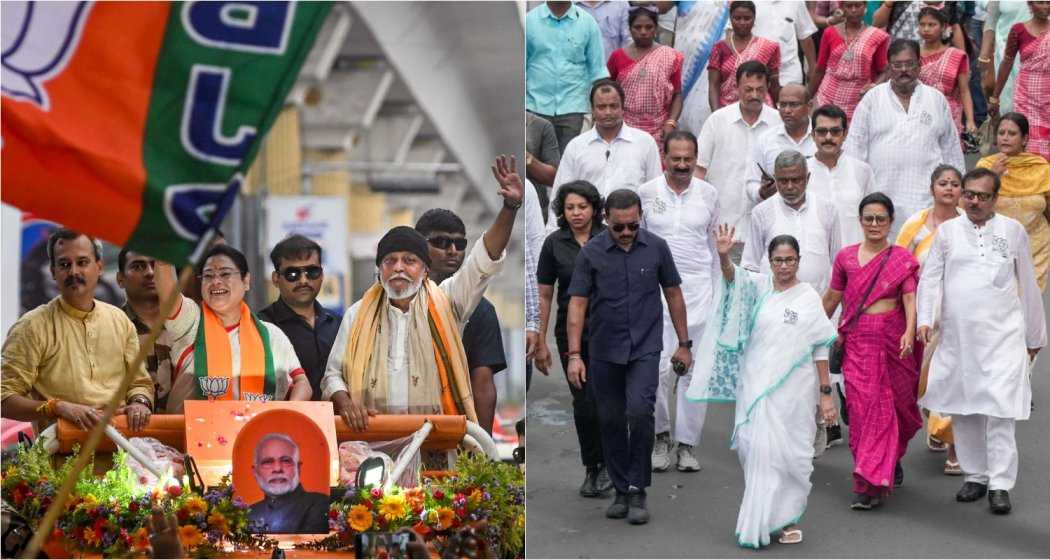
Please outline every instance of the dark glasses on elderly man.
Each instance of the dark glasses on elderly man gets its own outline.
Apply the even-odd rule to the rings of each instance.
[[[289,282],[297,282],[304,273],[308,280],[317,280],[322,274],[323,270],[321,266],[313,265],[302,267],[288,267],[281,271],[281,275]]]
[[[427,239],[429,244],[438,249],[443,250],[447,250],[450,246],[454,246],[457,251],[465,251],[468,242],[466,238],[453,238],[446,236],[434,236]]]
[[[611,226],[612,230],[618,233],[623,232],[625,228],[633,232],[638,230],[640,227],[640,222],[633,222],[628,224],[615,224]]]

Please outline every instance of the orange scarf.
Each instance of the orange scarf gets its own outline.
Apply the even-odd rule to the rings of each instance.
[[[235,379],[232,369],[232,348],[227,330],[218,316],[205,304],[201,305],[201,317],[198,328],[194,359],[194,368],[198,383],[196,388],[199,397],[220,400],[233,400],[235,382],[239,388],[239,394],[242,400],[275,400],[276,385],[273,360],[268,332],[245,303],[241,301],[241,313],[238,336],[240,359],[240,373]]]

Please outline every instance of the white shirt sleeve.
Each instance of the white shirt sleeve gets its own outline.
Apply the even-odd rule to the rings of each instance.
[[[765,162],[763,162],[761,145],[762,141],[761,135],[751,146],[751,152],[748,164],[746,184],[746,191],[747,197],[752,206],[762,201],[759,192],[761,187],[762,173],[761,165]]]
[[[1018,280],[1026,331],[1026,346],[1032,349],[1045,347],[1047,342],[1045,311],[1042,304],[1042,293],[1038,285],[1031,256],[1028,236],[1023,227],[1016,227],[1017,232],[1013,241],[1021,250],[1017,250],[1016,272],[1018,276]]]
[[[949,242],[943,225],[938,231],[928,251],[926,259],[923,265],[917,291],[917,327],[933,327],[937,311],[941,308],[945,264],[949,247]]]
[[[752,209],[750,224],[750,234],[744,246],[740,264],[742,268],[754,272],[759,272],[762,260],[763,246],[763,236],[762,215],[758,212]]]
[[[330,400],[333,394],[342,391],[349,391],[343,379],[343,372],[344,358],[347,347],[351,327],[360,305],[360,300],[352,305],[343,316],[338,332],[333,344],[321,383],[322,400]]]
[[[818,29],[810,14],[805,2],[796,2],[797,12],[794,23],[795,31],[798,40],[800,41],[809,37],[816,33]]]
[[[875,95],[879,92],[873,88],[869,93],[862,97],[855,110],[843,148],[845,153],[872,166],[869,157],[869,120],[871,116],[871,109]]]
[[[941,95],[937,95],[939,104],[941,109],[940,121],[942,126],[942,131],[938,139],[938,142],[941,153],[941,161],[948,163],[961,170],[965,170],[966,166],[961,147],[960,136],[954,122],[947,100]]]
[[[837,209],[830,203],[825,206],[828,218],[830,228],[828,237],[829,241],[829,262],[834,263],[837,253],[842,249],[842,231],[841,224]]]
[[[526,241],[525,246],[526,288],[525,292],[526,314],[526,331],[533,332],[538,332],[539,318],[539,299],[536,272],[538,257],[544,240],[542,215],[539,201],[533,184],[526,179],[525,184],[525,219]]]
[[[698,149],[697,166],[705,168],[709,170],[713,157],[715,148],[715,130],[717,117],[715,112],[705,121],[698,138]],[[717,189],[720,186],[715,185]]]
[[[660,176],[663,172],[659,153],[659,149],[655,141],[650,135],[646,134],[646,143],[647,147],[645,165],[645,175],[641,183],[641,185]]]

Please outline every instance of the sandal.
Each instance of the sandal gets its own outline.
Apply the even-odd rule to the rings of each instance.
[[[782,544],[796,544],[801,543],[803,539],[803,535],[801,530],[796,528],[796,529],[787,530],[783,531],[777,541]]]
[[[927,445],[928,449],[932,452],[945,452],[948,450],[949,444],[931,435],[927,435]]]
[[[952,476],[960,476],[964,474],[962,470],[959,462],[957,461],[946,460],[943,471],[945,475]]]

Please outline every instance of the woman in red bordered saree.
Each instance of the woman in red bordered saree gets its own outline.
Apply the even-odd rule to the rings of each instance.
[[[1015,55],[1020,57],[1021,67],[1016,79],[1013,110],[1026,116],[1030,126],[1030,132],[1027,151],[1041,156],[1050,161],[1050,105],[1046,104],[1050,96],[1050,6],[1043,2],[1027,2],[1033,17],[1028,21],[1014,25],[1011,29],[1007,39],[1003,60],[996,82],[995,95],[989,99],[989,109],[998,112],[998,99],[1010,74]]]
[[[726,37],[713,47],[707,66],[709,77],[709,101],[712,112],[739,100],[739,94],[736,78],[737,67],[742,63],[753,60],[760,62],[766,66],[770,74],[769,93],[765,102],[772,106],[774,101],[778,96],[780,86],[778,76],[780,64],[780,47],[777,41],[753,35],[752,30],[755,19],[755,4],[749,1],[735,1],[730,3],[730,18],[731,30],[727,31]]]
[[[653,136],[662,154],[662,141],[663,135],[677,129],[677,120],[682,110],[682,67],[684,56],[673,48],[657,44],[654,40],[657,28],[657,13],[646,7],[632,9],[629,15],[629,25],[633,43],[615,51],[610,55],[607,65],[611,77],[622,85],[625,93],[624,108],[624,121],[629,126],[643,130]]]
[[[842,2],[841,7],[845,16],[845,22],[826,28],[821,40],[817,63],[811,73],[809,86],[811,95],[815,95],[817,106],[833,104],[843,109],[851,121],[855,109],[864,93],[873,86],[882,81],[888,62],[887,53],[890,37],[884,30],[863,23],[866,6],[866,2]]]
[[[935,8],[925,7],[919,13],[919,31],[923,41],[921,48],[919,80],[923,83],[940,91],[948,101],[952,116],[959,133],[968,132],[974,134],[977,130],[972,99],[969,88],[969,58],[965,51],[945,45],[942,38],[944,31],[948,26],[948,20],[944,12]]]

